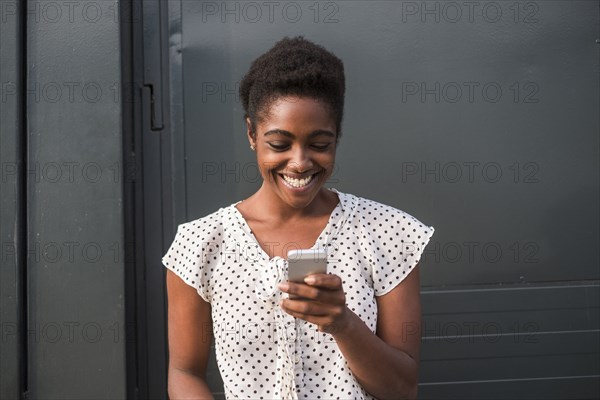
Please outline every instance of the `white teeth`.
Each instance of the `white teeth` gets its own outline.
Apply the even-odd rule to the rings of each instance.
[[[313,179],[314,175],[309,176],[303,179],[298,179],[286,176],[287,175],[282,175],[284,180],[292,186],[298,188],[305,186]]]

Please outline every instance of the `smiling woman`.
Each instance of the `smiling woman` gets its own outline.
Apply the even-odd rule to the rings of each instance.
[[[324,187],[333,170],[342,121],[345,85],[343,63],[322,47],[300,37],[283,39],[253,63],[240,88],[250,146],[255,151],[263,182],[258,191],[248,198],[218,210],[205,217],[180,225],[174,242],[163,259],[167,272],[169,315],[169,394],[171,398],[212,398],[204,379],[211,341],[214,336],[218,364],[228,398],[301,399],[334,398],[372,399],[377,398],[416,398],[421,320],[418,261],[434,230],[410,215],[387,205]],[[303,283],[287,281],[287,251],[294,249],[327,250],[327,274],[309,274]],[[205,333],[208,325],[213,327],[210,336]]]
[[[248,138],[252,146],[256,149],[257,161],[264,183],[258,192],[237,208],[252,219],[252,210],[257,210],[258,202],[266,206],[272,216],[278,215],[280,220],[313,215],[329,215],[337,201],[337,197],[322,190],[325,182],[331,176],[335,160],[337,129],[329,111],[320,100],[304,97],[283,97],[271,103],[269,117],[257,123],[255,132],[251,129],[252,123],[247,118]]]

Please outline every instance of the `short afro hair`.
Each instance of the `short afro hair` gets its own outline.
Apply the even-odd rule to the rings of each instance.
[[[245,113],[244,119],[249,118],[251,123],[251,131],[254,135],[256,124],[268,116],[268,110],[271,104],[280,97],[289,96],[309,97],[323,102],[329,106],[337,128],[337,139],[341,134],[341,126],[343,115],[345,88],[345,79],[343,63],[340,59],[323,47],[305,39],[301,35],[293,38],[286,37],[279,41],[268,51],[257,58],[251,65],[249,70],[242,80],[239,90]]]

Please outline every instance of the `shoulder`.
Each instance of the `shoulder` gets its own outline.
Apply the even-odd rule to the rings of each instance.
[[[393,225],[411,226],[414,228],[419,228],[424,229],[429,228],[434,229],[428,226],[412,215],[405,211],[390,205],[382,203],[378,201],[350,194],[343,194],[343,196],[348,198],[354,205],[355,215],[360,221],[374,229],[382,227],[389,227]]]
[[[190,242],[196,245],[206,242],[217,242],[222,240],[224,221],[228,212],[229,207],[223,207],[203,217],[183,223],[178,226],[177,235],[180,241],[183,240]]]
[[[359,248],[364,257],[363,259],[370,268],[368,276],[377,297],[386,294],[406,278],[418,263],[425,247],[434,233],[434,228],[425,224],[415,217],[404,210],[370,199],[352,195],[345,195],[354,206],[354,210],[350,229],[346,231],[353,236],[354,241]]]

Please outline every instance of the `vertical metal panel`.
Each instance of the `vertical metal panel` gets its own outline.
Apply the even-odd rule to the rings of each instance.
[[[124,284],[122,186],[121,78],[118,2],[60,2],[28,1],[27,54],[28,61],[27,100],[29,150],[28,171],[29,218],[28,225],[29,329],[29,388],[31,398],[82,399],[125,398]]]
[[[163,230],[150,228],[163,225],[164,212],[162,199],[164,187],[168,184],[161,179],[163,162],[156,162],[162,159],[161,134],[152,131],[150,122],[151,94],[150,90],[144,90],[143,94],[142,129],[143,136],[141,140],[144,166],[143,173],[143,219],[145,228],[141,237],[144,243],[144,262],[143,267],[146,286],[145,291],[145,307],[146,329],[143,333],[146,339],[147,362],[146,366],[148,398],[153,399],[159,399],[166,395],[166,351],[163,338],[166,334],[165,301],[166,295],[164,273],[160,261],[165,250],[162,246],[163,241]]]
[[[18,398],[23,389],[21,381],[21,369],[24,365],[20,357],[22,350],[22,331],[20,318],[24,300],[21,277],[24,269],[22,231],[24,210],[22,133],[23,133],[21,104],[22,76],[22,22],[19,4],[15,1],[1,1],[0,6],[0,183],[0,360],[0,398],[5,399]]]
[[[136,102],[133,97],[136,92],[133,66],[134,52],[133,35],[134,27],[139,25],[139,15],[136,11],[140,7],[133,7],[140,2],[124,0],[119,3],[122,67],[122,114],[123,154],[123,193],[124,225],[125,295],[125,328],[126,346],[126,398],[131,399],[144,398],[144,394],[140,389],[142,378],[140,365],[147,365],[145,357],[145,343],[140,340],[139,330],[145,325],[136,323],[142,319],[143,314],[140,302],[143,285],[138,285],[137,281],[140,276],[138,272],[139,267],[136,262],[136,255],[144,246],[137,246],[136,212],[142,212],[136,209],[136,186],[141,180],[136,178],[140,170],[135,153],[135,129],[137,122],[134,116],[136,111]]]
[[[187,216],[186,201],[185,160],[185,141],[183,95],[184,91],[183,62],[183,37],[181,29],[182,18],[181,13],[181,1],[170,1],[167,12],[168,18],[169,45],[168,58],[169,78],[167,95],[169,96],[170,134],[170,141],[171,151],[169,155],[171,168],[169,172],[171,184],[171,202],[172,206],[170,218],[173,223],[171,230],[165,232],[165,246],[169,247],[178,225],[186,221]]]
[[[134,142],[138,171],[135,184],[136,208],[136,280],[137,318],[138,378],[139,397],[158,400],[167,396],[167,350],[164,339],[167,333],[165,275],[161,259],[168,245],[165,238],[173,228],[170,137],[169,126],[169,110],[162,106],[170,100],[165,90],[168,86],[168,58],[166,50],[168,43],[166,36],[168,2],[152,1],[137,3],[131,1],[132,14],[140,17],[133,26],[132,34],[133,52],[132,64],[135,83],[134,114],[136,121]]]

